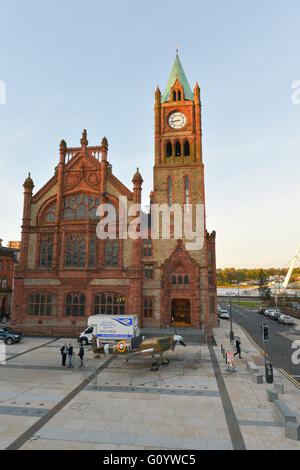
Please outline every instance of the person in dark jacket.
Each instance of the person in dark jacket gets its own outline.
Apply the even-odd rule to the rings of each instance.
[[[81,361],[80,367],[84,366],[83,365],[83,361],[84,353],[85,353],[83,345],[81,343],[81,347],[80,347],[78,355]]]
[[[238,353],[239,354],[239,358],[243,358],[241,356],[241,341],[239,337],[237,337],[236,340],[236,353],[234,355],[235,357]]]
[[[66,364],[67,351],[68,347],[67,349],[67,344],[65,343],[60,350],[62,358],[62,366],[65,366]]]
[[[68,368],[69,368],[73,367],[72,363],[73,357],[73,348],[71,343],[69,343],[68,352],[68,357],[69,363]]]

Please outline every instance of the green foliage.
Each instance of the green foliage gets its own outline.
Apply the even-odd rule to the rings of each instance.
[[[287,272],[287,269],[283,269],[271,268],[262,270],[261,268],[249,269],[248,268],[236,269],[232,267],[232,268],[217,269],[217,286],[228,286],[234,284],[241,283],[245,281],[255,281],[259,282],[261,271],[263,271],[266,278],[270,276],[279,275],[285,276]],[[293,277],[291,278],[291,282],[297,278],[300,274],[300,267],[293,269]]]
[[[259,275],[259,288],[260,296],[262,300],[269,300],[271,297],[271,290],[268,286],[268,281],[265,273],[261,268]]]

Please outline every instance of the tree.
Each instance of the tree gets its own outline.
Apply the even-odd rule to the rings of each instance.
[[[271,290],[268,286],[268,283],[267,278],[263,270],[261,268],[259,275],[259,290],[260,296],[262,300],[269,300],[271,297]]]

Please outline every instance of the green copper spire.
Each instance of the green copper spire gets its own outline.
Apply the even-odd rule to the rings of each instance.
[[[184,88],[184,93],[185,99],[192,100],[194,99],[194,96],[187,79],[181,63],[177,52],[175,60],[165,91],[161,99],[161,102],[165,102],[169,100],[170,96],[170,92],[173,85],[176,80],[177,77],[181,84]]]

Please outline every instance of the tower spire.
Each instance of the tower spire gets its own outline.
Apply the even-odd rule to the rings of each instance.
[[[184,93],[185,99],[189,100],[193,100],[194,96],[186,76],[182,65],[178,55],[178,49],[176,49],[176,56],[170,76],[164,93],[161,99],[162,103],[169,100],[170,96],[171,89],[177,78],[184,89]]]

